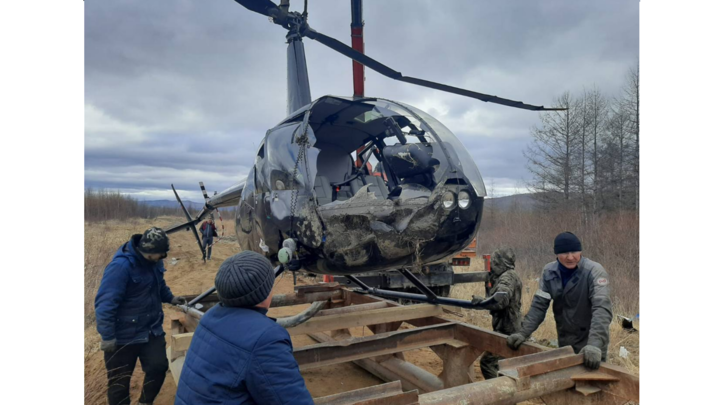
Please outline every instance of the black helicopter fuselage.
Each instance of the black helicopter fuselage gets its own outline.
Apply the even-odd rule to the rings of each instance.
[[[285,239],[292,238],[297,241],[299,258],[306,271],[324,274],[349,274],[390,269],[442,260],[467,246],[477,233],[481,218],[485,189],[477,167],[455,136],[434,118],[410,106],[388,100],[370,98],[356,99],[325,96],[299,109],[267,133],[257,152],[254,165],[243,186],[236,218],[236,232],[241,248],[256,251],[275,261]]]

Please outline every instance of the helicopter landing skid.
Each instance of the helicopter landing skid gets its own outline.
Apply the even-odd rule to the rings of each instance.
[[[361,288],[353,290],[358,293],[374,295],[382,298],[399,299],[403,299],[439,305],[445,305],[471,309],[489,309],[488,307],[498,302],[499,298],[507,293],[501,292],[497,293],[485,300],[473,305],[472,301],[437,296],[413,274],[405,269],[401,269],[400,272],[424,294],[408,293],[404,292],[380,289],[369,286],[354,276],[350,275],[343,276]]]

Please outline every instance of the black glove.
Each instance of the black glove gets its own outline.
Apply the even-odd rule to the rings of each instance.
[[[509,347],[515,350],[519,348],[520,345],[527,339],[523,334],[519,333],[515,333],[507,337],[507,343]]]
[[[602,351],[597,347],[591,345],[587,345],[581,349],[580,353],[584,355],[584,365],[588,368],[595,370],[599,368],[601,362],[602,356]]]
[[[116,350],[116,339],[111,339],[113,340],[102,340],[100,345],[100,349],[105,352],[112,352]]]
[[[171,301],[171,304],[174,305],[185,305],[187,304],[187,300],[184,297],[174,296]]]

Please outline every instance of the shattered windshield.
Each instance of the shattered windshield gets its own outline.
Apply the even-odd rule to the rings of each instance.
[[[423,122],[421,128],[426,131],[434,134],[443,144],[453,163],[459,167],[462,171],[474,189],[478,196],[485,196],[487,195],[482,177],[473,159],[459,140],[451,131],[435,118],[428,114],[416,108],[402,103],[396,102],[410,111]]]

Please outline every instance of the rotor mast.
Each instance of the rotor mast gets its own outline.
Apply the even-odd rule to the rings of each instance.
[[[287,52],[287,115],[312,102],[310,91],[308,73],[304,48],[300,31],[303,21],[296,16],[291,14],[288,19],[289,32],[286,36],[288,45]],[[289,0],[281,0],[279,8],[287,14],[289,6]]]
[[[351,44],[352,48],[364,55],[364,43],[363,32],[364,22],[362,16],[362,0],[351,0]],[[353,79],[353,94],[354,98],[360,98],[364,97],[364,65],[354,60],[352,61]],[[361,162],[361,154],[363,147],[356,149],[356,157],[355,166],[360,168]]]
[[[351,41],[352,49],[364,54],[364,43],[363,32],[364,22],[362,16],[362,0],[351,0]],[[353,71],[353,83],[354,97],[364,97],[364,65],[354,60],[352,61]]]

